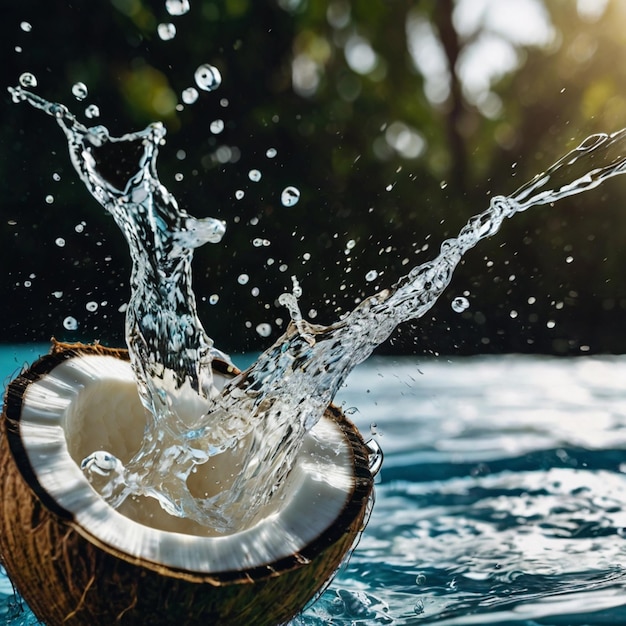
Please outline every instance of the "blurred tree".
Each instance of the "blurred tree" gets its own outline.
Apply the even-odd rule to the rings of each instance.
[[[334,0],[325,3],[300,0],[191,0],[189,13],[169,15],[164,0],[116,0],[101,3],[27,0],[4,7],[3,83],[13,85],[24,71],[34,72],[42,96],[64,102],[80,113],[89,104],[99,105],[102,122],[118,135],[162,118],[170,132],[159,161],[162,180],[192,214],[220,216],[229,223],[224,245],[207,247],[196,254],[195,281],[203,320],[226,350],[259,349],[270,340],[255,333],[257,324],[268,321],[278,335],[287,315],[275,302],[296,275],[303,287],[302,310],[315,321],[328,322],[433,255],[444,237],[454,235],[469,216],[485,208],[491,194],[510,193],[592,132],[616,130],[625,125],[623,48],[626,7],[620,1],[460,0]],[[402,329],[386,349],[464,353],[507,350],[570,353],[626,350],[623,320],[626,296],[620,270],[624,262],[624,181],[616,180],[589,194],[516,217],[496,237],[467,256],[447,295],[427,319]],[[2,193],[3,341],[46,340],[50,335],[121,342],[129,265],[121,236],[79,185],[64,153],[63,138],[53,123],[25,107],[12,105],[7,93],[0,123],[4,149],[0,159]],[[193,85],[194,69],[204,62],[218,66],[223,78],[220,88],[186,105],[181,94]],[[280,193],[288,184],[298,188],[301,200],[291,208],[281,205]],[[449,308],[451,298],[466,292],[472,306],[460,315]],[[128,176],[134,155],[120,155],[111,175]],[[76,102],[70,87],[79,80],[89,86],[88,100]],[[79,331],[64,331],[63,320],[69,314],[80,320]],[[247,173],[259,169],[262,179],[253,183]],[[96,301],[97,311],[84,308]]]

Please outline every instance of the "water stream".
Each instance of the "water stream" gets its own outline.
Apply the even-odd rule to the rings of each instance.
[[[25,101],[55,118],[65,134],[74,167],[92,195],[112,215],[127,239],[133,263],[132,292],[126,319],[127,342],[141,397],[152,419],[141,449],[125,467],[107,451],[95,451],[82,465],[104,497],[115,507],[131,494],[153,495],[173,515],[186,516],[225,532],[253,524],[257,514],[288,473],[304,433],[317,422],[352,369],[367,358],[402,322],[422,317],[444,291],[463,255],[481,240],[497,233],[504,220],[533,206],[542,205],[597,187],[603,180],[626,171],[626,128],[612,135],[593,135],[510,196],[495,196],[486,210],[471,218],[456,237],[444,241],[437,257],[411,270],[394,285],[367,298],[349,314],[330,326],[311,325],[299,312],[296,293],[281,297],[292,319],[284,335],[270,347],[249,368],[219,390],[212,384],[211,365],[214,357],[227,358],[216,349],[197,316],[191,281],[192,250],[207,242],[219,242],[226,226],[213,218],[196,219],[185,212],[159,180],[156,168],[157,152],[165,140],[165,127],[157,122],[144,130],[113,138],[104,126],[85,127],[62,104],[52,103],[21,87],[10,88],[15,103]],[[190,494],[186,484],[189,474],[216,454],[226,454],[233,448],[243,449],[242,461],[232,482],[215,495],[205,498]],[[137,170],[121,188],[111,183],[103,172],[101,150],[108,143],[135,143],[141,150]]]

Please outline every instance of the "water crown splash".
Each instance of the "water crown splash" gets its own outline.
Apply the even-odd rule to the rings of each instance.
[[[224,231],[224,223],[208,218],[199,221],[183,211],[157,177],[156,157],[166,132],[161,124],[153,124],[144,130],[114,139],[102,125],[87,129],[62,105],[51,103],[19,87],[10,88],[16,102],[25,101],[55,117],[66,135],[74,167],[93,196],[111,213],[127,238],[133,260],[132,291],[126,325],[128,347],[143,403],[153,416],[152,427],[134,458],[124,466],[102,450],[85,460],[86,470],[97,468],[103,479],[95,485],[113,506],[118,506],[131,494],[151,495],[172,515],[186,516],[224,533],[252,525],[261,508],[276,494],[289,471],[304,434],[315,425],[352,369],[385,341],[400,323],[423,316],[445,290],[463,255],[481,240],[496,234],[504,220],[535,205],[543,205],[596,187],[608,178],[626,171],[626,130],[592,136],[510,196],[493,196],[489,208],[470,219],[457,236],[443,242],[438,256],[412,270],[393,286],[367,298],[349,314],[331,326],[314,325],[303,319],[297,304],[298,284],[294,278],[294,293],[281,297],[292,318],[286,332],[245,371],[231,380],[219,391],[213,383],[211,369],[213,357],[226,358],[216,350],[197,317],[190,273],[193,250],[207,241],[218,242]],[[138,170],[121,190],[106,181],[94,152],[106,142],[140,142],[143,151]],[[191,494],[186,483],[190,473],[217,454],[230,454],[237,449],[236,474],[216,494],[205,497]]]

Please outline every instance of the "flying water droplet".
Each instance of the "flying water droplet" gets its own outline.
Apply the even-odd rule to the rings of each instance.
[[[298,203],[300,196],[300,192],[297,188],[292,186],[288,186],[282,191],[281,196],[281,202],[283,206],[287,207],[291,207]]]
[[[66,242],[65,243],[65,239],[61,237],[57,237],[59,238],[55,239],[55,244],[59,247],[64,247]]]
[[[275,148],[271,147],[272,148],[268,148],[266,152],[266,157],[272,159],[270,158],[275,158],[277,154],[277,150]]]
[[[451,307],[455,313],[461,313],[466,310],[467,310],[470,304],[467,298],[462,296],[454,298],[451,304]]]
[[[90,119],[93,119],[99,117],[100,113],[99,107],[94,104],[90,104],[92,105],[87,106],[85,110],[85,116]]]
[[[237,200],[241,200],[244,197],[245,193],[243,190],[237,190],[235,193],[235,197]]]
[[[32,88],[37,86],[37,79],[31,72],[25,72],[20,75],[19,80],[20,85],[28,88]]]
[[[375,280],[378,276],[378,272],[375,270],[370,270],[366,275],[365,277],[366,281],[370,282]]]
[[[366,445],[369,451],[368,456],[369,457],[368,461],[369,469],[373,476],[377,475],[382,467],[384,459],[384,455],[380,444],[375,439],[371,439],[366,442]]]
[[[194,74],[195,82],[200,89],[207,91],[213,91],[219,87],[222,79],[219,70],[214,66],[207,64],[203,64],[197,68]]]
[[[88,94],[88,90],[86,85],[82,82],[76,82],[72,87],[72,93],[77,100],[80,101],[84,100]]]
[[[54,201],[54,196],[51,195],[47,195],[45,198],[45,202],[48,204],[52,204]]]
[[[75,318],[71,316],[67,316],[63,321],[63,325],[65,329],[72,331],[77,329],[78,327],[78,322]]]
[[[86,310],[90,312],[95,312],[98,308],[98,303],[94,301],[89,301],[85,306]]]
[[[249,171],[248,176],[251,181],[256,182],[260,181],[262,177],[262,176],[261,172],[257,169],[253,169]]]
[[[261,323],[256,326],[256,332],[262,337],[268,337],[271,333],[271,325],[268,323]]]
[[[246,274],[242,274],[238,276],[237,280],[240,285],[244,285],[248,283],[249,279],[249,276]]]
[[[216,305],[219,300],[219,295],[215,294],[213,294],[209,296],[209,303],[212,305]]]
[[[174,16],[178,16],[182,15],[186,13],[190,10],[190,4],[188,0],[166,0],[165,5],[166,9],[169,14]]]
[[[210,131],[214,134],[220,134],[224,129],[224,121],[220,119],[217,119],[210,123]]]
[[[161,40],[166,41],[170,40],[174,38],[176,34],[176,26],[172,23],[160,23],[157,27],[157,33]]]
[[[182,92],[182,99],[185,104],[193,104],[197,100],[199,95],[197,90],[193,87],[189,87]]]
[[[29,22],[25,21],[23,21],[20,23],[20,27],[22,31],[27,32],[31,32],[32,30],[32,26]]]

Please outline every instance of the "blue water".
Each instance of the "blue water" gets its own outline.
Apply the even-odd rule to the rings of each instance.
[[[293,626],[398,624],[555,626],[626,624],[626,357],[582,357],[575,359],[507,356],[451,359],[373,358],[354,372],[337,400],[368,437],[371,429],[386,454],[369,525],[349,563],[317,603],[293,622]],[[0,574],[0,619],[13,626],[37,623],[29,612],[16,603],[9,581]],[[4,380],[46,347],[6,347],[0,350],[0,374]]]

